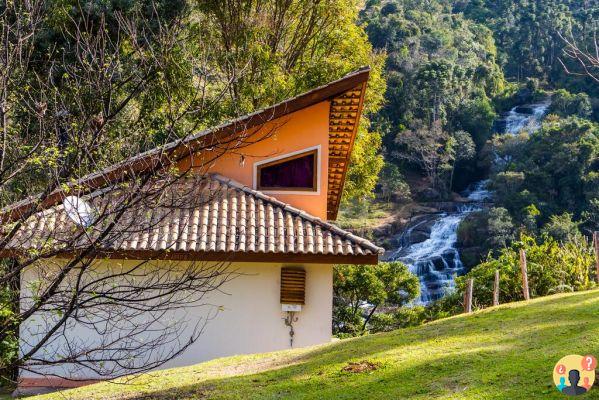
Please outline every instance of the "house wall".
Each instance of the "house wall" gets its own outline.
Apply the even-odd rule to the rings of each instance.
[[[282,201],[307,212],[324,220],[327,220],[327,191],[329,120],[330,102],[325,101],[274,120],[252,133],[252,138],[264,138],[252,144],[220,156],[208,166],[204,164],[212,157],[198,155],[184,160],[180,163],[180,167],[185,170],[193,165],[201,165],[202,172],[215,172],[235,180],[255,189],[254,178],[254,167],[255,163],[320,145],[320,187],[317,193],[312,192],[298,193],[264,192]],[[245,159],[243,166],[240,162],[242,154]]]
[[[184,341],[196,324],[218,309],[215,318],[209,321],[198,341],[176,358],[166,364],[163,368],[184,366],[219,357],[241,354],[265,352],[290,348],[288,327],[284,325],[280,301],[280,270],[283,264],[254,263],[235,263],[228,268],[241,274],[225,284],[219,291],[212,292],[202,300],[206,306],[172,312],[164,317],[165,323],[178,320],[187,321],[188,327],[179,338]],[[332,265],[309,264],[303,266],[306,271],[306,302],[295,325],[294,348],[329,342],[331,338],[332,298]],[[48,355],[65,346],[65,339],[72,345],[83,342],[90,343],[101,340],[98,333],[73,321],[65,333],[65,337],[46,345],[44,350]],[[47,330],[44,321],[55,316],[38,314],[26,321],[21,328],[21,352],[37,342],[36,338]],[[31,282],[36,282],[49,268],[28,269],[22,276],[22,305],[32,300]],[[75,379],[94,379],[93,374],[78,367],[63,366],[35,369],[41,373],[68,374]],[[47,379],[29,371],[21,370],[21,387],[61,385],[56,382],[49,384]],[[115,263],[127,266],[135,261],[102,260],[98,262],[93,271],[100,272],[115,267]],[[178,262],[181,268],[186,268],[186,262]],[[154,268],[149,263],[147,268]]]

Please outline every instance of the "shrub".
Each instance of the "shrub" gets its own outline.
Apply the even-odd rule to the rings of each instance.
[[[500,272],[500,303],[506,303],[523,299],[519,258],[520,249],[526,250],[529,287],[531,297],[543,296],[559,292],[583,290],[595,286],[591,278],[594,268],[594,256],[592,247],[586,238],[580,235],[565,242],[561,243],[552,237],[545,235],[540,242],[533,237],[522,234],[519,241],[514,242],[510,247],[503,249],[496,258],[491,257],[471,270],[467,275],[457,278],[456,283],[459,293],[463,295],[468,278],[474,278],[474,287],[473,302],[476,308],[492,305],[492,299],[495,269]]]
[[[336,266],[334,272],[334,295],[333,330],[335,335],[357,335],[367,332],[371,327],[371,320],[376,314],[375,321],[377,331],[384,330],[385,321],[395,322],[375,313],[381,310],[390,310],[394,311],[415,299],[419,294],[419,280],[405,265],[399,262],[389,262],[376,265],[344,265]]]

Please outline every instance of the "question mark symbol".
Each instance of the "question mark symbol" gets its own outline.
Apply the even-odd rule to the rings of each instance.
[[[558,366],[557,364],[556,370],[559,375],[563,375],[564,374],[566,369],[564,365],[563,364],[559,364]]]
[[[595,357],[591,355],[587,355],[583,357],[581,365],[583,369],[587,371],[591,371],[594,370],[597,365],[597,361]]]

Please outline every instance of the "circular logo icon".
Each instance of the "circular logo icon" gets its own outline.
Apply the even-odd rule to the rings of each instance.
[[[567,355],[559,360],[555,366],[553,372],[553,379],[557,389],[563,393],[569,395],[578,395],[583,394],[591,389],[595,380],[595,369],[597,366],[597,359],[591,355],[579,356],[581,355]]]

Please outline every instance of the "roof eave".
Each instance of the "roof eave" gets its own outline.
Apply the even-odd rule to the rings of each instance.
[[[130,260],[154,260],[222,262],[268,262],[314,264],[351,264],[376,265],[378,262],[379,255],[370,253],[361,255],[351,254],[339,255],[316,253],[291,253],[237,252],[165,250],[154,251],[152,250],[128,250],[124,251],[101,251],[94,256],[98,260],[107,259]],[[59,253],[58,258],[71,258],[77,255],[75,252]]]

